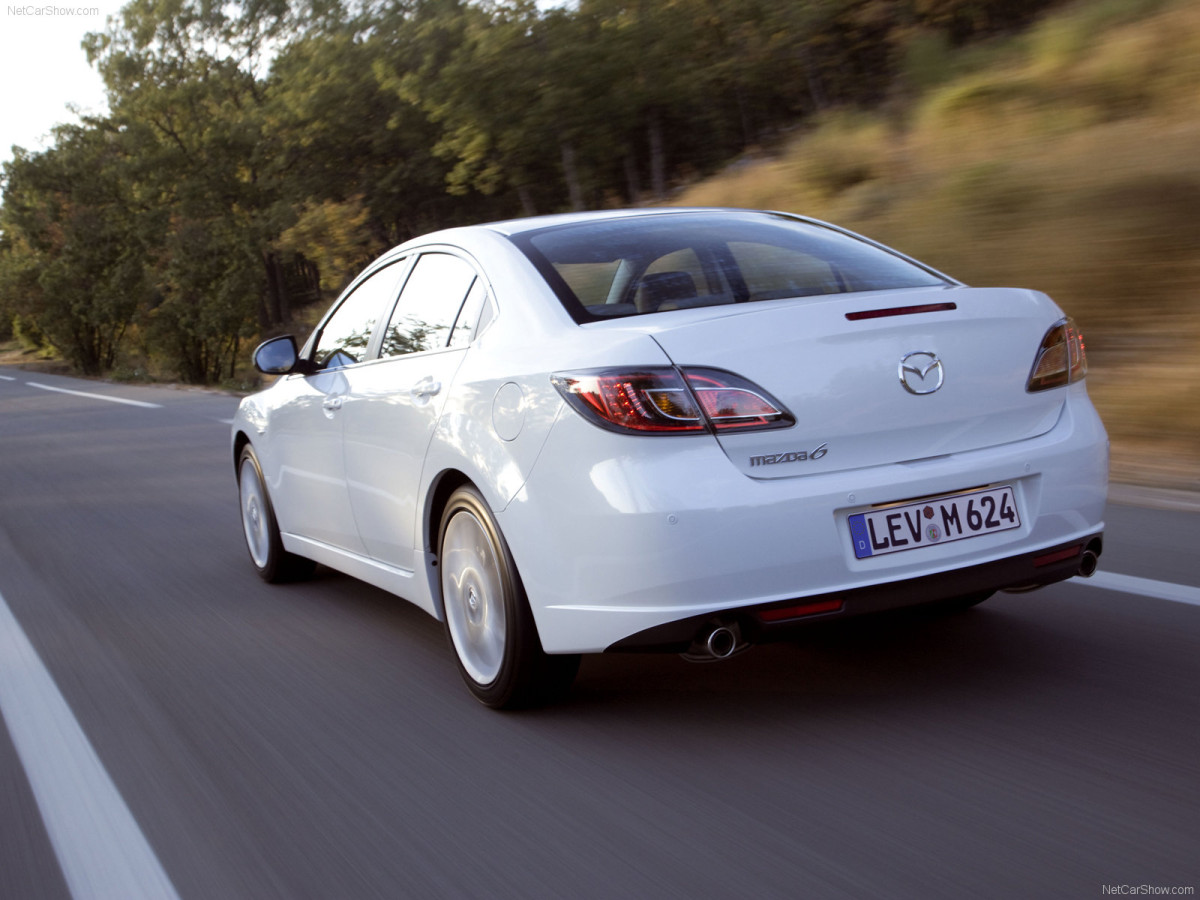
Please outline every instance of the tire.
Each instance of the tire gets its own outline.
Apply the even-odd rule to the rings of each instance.
[[[549,655],[543,652],[524,590],[507,544],[485,500],[473,486],[463,486],[451,494],[441,520],[438,546],[445,629],[462,678],[475,698],[490,708],[518,708],[543,704],[564,697],[578,671],[580,655]]]
[[[247,444],[240,453],[238,468],[239,502],[244,535],[251,560],[260,577],[269,584],[305,579],[311,575],[316,567],[313,561],[287,552],[283,547],[278,526],[259,462],[251,445]]]

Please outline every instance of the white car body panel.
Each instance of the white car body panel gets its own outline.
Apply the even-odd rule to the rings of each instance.
[[[409,571],[414,570],[414,551],[421,545],[417,539],[420,481],[424,459],[447,401],[457,371],[468,351],[464,348],[409,355],[365,364],[347,370],[347,392],[338,416],[342,418],[347,487],[352,513],[367,556],[384,564]]]
[[[724,434],[720,439],[733,462],[749,476],[768,478],[856,469],[892,461],[926,458],[1022,440],[1047,432],[1059,418],[1063,402],[1062,392],[1026,393],[1022,388],[1029,373],[1032,352],[1045,332],[1044,322],[1062,315],[1047,297],[1027,290],[957,288],[857,294],[852,301],[843,295],[725,308],[728,314],[694,323],[673,324],[677,313],[649,318],[663,320],[661,331],[651,332],[676,364],[710,366],[729,370],[769,388],[799,419],[787,434],[770,431]],[[899,388],[898,363],[909,352],[936,349],[944,370],[945,385],[935,393],[917,396]],[[847,322],[847,311],[954,302],[955,310]],[[823,444],[829,450],[819,459],[774,466],[753,465],[750,459],[766,454],[813,449]],[[770,335],[771,353],[763,353],[764,339]]]
[[[545,649],[560,652],[599,652],[628,635],[671,621],[731,608],[852,590],[879,582],[912,578],[1054,545],[1095,532],[1106,502],[1107,454],[1104,430],[1079,384],[1054,428],[1035,439],[936,459],[785,479],[751,480],[733,468],[710,436],[676,439],[691,444],[666,458],[651,447],[630,447],[630,438],[601,432],[575,417],[563,416],[549,439],[543,458],[519,497],[499,516],[530,596],[540,598],[534,610]],[[872,505],[955,492],[985,484],[1008,484],[1015,488],[1022,521],[1020,529],[864,560],[855,560],[846,517]],[[558,516],[547,515],[544,494],[553,495]]]
[[[305,533],[311,538],[351,552],[363,552],[364,548],[353,515],[346,487],[343,442],[343,422],[336,412],[325,408],[326,401],[344,395],[347,389],[346,375],[343,371],[322,372],[308,378],[291,377],[278,381],[260,407],[262,424],[267,430],[260,439],[271,447],[262,460],[264,474],[283,531],[291,530],[291,523],[304,522]],[[309,512],[321,510],[321,516],[309,517]]]
[[[1023,390],[1038,343],[1063,312],[1038,292],[956,286],[842,294],[739,306],[686,309],[577,325],[531,262],[503,234],[529,226],[518,222],[442,232],[396,248],[384,260],[428,249],[449,250],[471,262],[488,284],[496,315],[466,348],[419,353],[311,375],[291,374],[243,401],[232,426],[235,454],[245,440],[255,445],[286,548],[401,596],[441,619],[437,548],[439,486],[470,481],[486,499],[511,549],[546,653],[599,652],[648,629],[692,617],[917,578],[1040,550],[1103,532],[1108,440],[1081,382],[1035,394]],[[776,431],[678,436],[618,434],[592,425],[568,405],[549,379],[555,372],[672,365],[724,368],[766,388],[796,415],[797,425]],[[1011,485],[1020,511],[1020,528],[866,559],[854,557],[847,518],[874,505],[959,492],[986,485]],[[913,396],[900,386],[897,369],[905,353],[935,350],[944,365],[945,386],[932,396]],[[957,310],[847,322],[846,312],[951,301]],[[753,458],[792,452],[796,459],[766,466]],[[439,390],[415,396],[412,388],[432,382]],[[579,220],[569,216],[538,220],[542,226]]]

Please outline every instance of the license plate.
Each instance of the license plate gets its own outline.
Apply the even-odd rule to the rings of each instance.
[[[849,525],[855,556],[860,559],[940,544],[1016,528],[1021,525],[1012,487],[1002,486],[938,499],[908,503],[851,515]]]

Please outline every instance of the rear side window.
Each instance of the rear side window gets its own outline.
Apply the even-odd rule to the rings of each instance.
[[[512,240],[528,256],[578,323],[689,308],[749,302],[765,302],[860,291],[946,286],[953,282],[897,254],[836,229],[775,214],[733,211],[633,216],[561,225],[513,236]]]
[[[384,358],[443,348],[448,345],[450,335],[463,304],[476,279],[475,270],[462,259],[448,254],[435,252],[421,255],[404,285],[390,321],[384,334],[380,354]]]

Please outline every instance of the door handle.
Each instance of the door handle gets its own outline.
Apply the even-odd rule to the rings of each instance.
[[[433,396],[440,392],[441,388],[440,382],[434,380],[430,377],[426,377],[418,382],[412,387],[410,392],[413,397],[419,399],[425,399]]]
[[[343,396],[333,396],[331,397],[326,397],[322,404],[324,409],[331,412],[339,410],[343,404]]]

